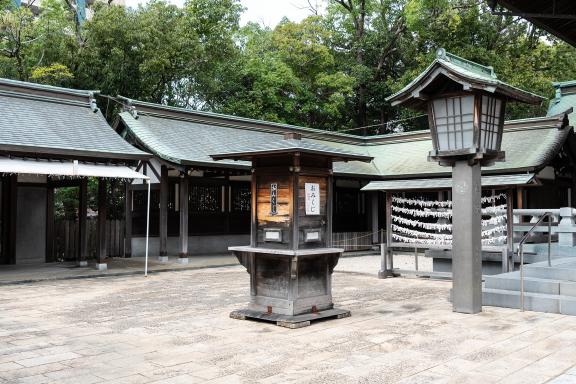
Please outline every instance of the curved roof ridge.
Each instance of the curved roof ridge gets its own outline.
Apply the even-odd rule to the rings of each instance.
[[[101,92],[98,90],[81,90],[68,88],[29,82],[4,78],[0,78],[0,85],[3,85],[13,87],[24,88],[34,90],[38,90],[56,93],[87,97],[99,94]]]
[[[122,96],[118,96],[118,98],[126,101],[128,105],[134,107],[138,113],[149,115],[154,114],[162,117],[173,118],[179,118],[183,120],[198,121],[198,119],[184,117],[187,116],[194,116],[207,118],[220,119],[224,121],[261,125],[265,127],[276,128],[299,131],[305,133],[337,138],[352,141],[362,142],[370,138],[370,137],[359,136],[337,131],[331,131],[277,122],[256,119],[207,111],[203,111],[181,107],[177,107],[142,101],[132,99]],[[153,111],[154,110],[184,114],[182,116],[176,116]],[[244,129],[253,129],[257,127],[244,126],[239,125],[235,128]],[[151,109],[152,111],[141,110],[138,106]]]

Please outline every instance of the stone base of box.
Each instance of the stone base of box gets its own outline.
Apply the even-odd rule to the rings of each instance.
[[[314,321],[332,319],[339,319],[351,316],[351,312],[348,310],[334,308],[327,310],[292,316],[265,312],[261,312],[248,309],[237,310],[230,313],[230,317],[234,319],[245,320],[256,320],[270,322],[274,323],[278,326],[293,329],[305,327],[310,325]]]

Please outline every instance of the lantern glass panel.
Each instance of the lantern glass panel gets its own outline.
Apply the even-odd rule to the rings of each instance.
[[[457,97],[441,98],[433,100],[432,105],[435,128],[436,130],[438,151],[449,151],[465,149],[474,147],[474,95],[467,95]]]
[[[501,120],[502,102],[500,99],[483,95],[481,103],[481,116],[480,127],[481,129],[479,147],[488,150],[500,150],[497,148],[498,142],[498,137],[501,133],[499,129],[501,125]]]

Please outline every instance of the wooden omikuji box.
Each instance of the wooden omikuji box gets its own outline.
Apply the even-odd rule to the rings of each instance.
[[[268,143],[258,148],[245,148],[223,154],[211,155],[215,160],[228,159],[252,161],[252,199],[251,242],[249,246],[230,247],[251,276],[249,308],[233,312],[231,316],[237,318],[254,318],[273,321],[280,325],[295,328],[308,325],[312,320],[329,317],[345,317],[350,315],[350,311],[333,308],[331,289],[331,276],[343,249],[331,247],[332,238],[332,165],[334,161],[371,161],[370,157],[347,152],[302,140],[298,135],[292,134],[276,142]]]

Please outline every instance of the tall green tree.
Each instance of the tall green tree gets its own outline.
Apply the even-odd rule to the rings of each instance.
[[[70,73],[67,64],[75,48],[75,43],[69,32],[72,25],[70,21],[70,12],[61,0],[46,0],[42,2],[42,8],[23,3],[20,7],[16,7],[11,0],[4,0],[0,5],[0,76],[14,78],[21,80],[29,80],[34,70],[42,72],[43,68],[48,68],[54,64],[59,64],[64,72]],[[56,85],[67,85],[68,76],[62,83],[63,78],[56,76],[47,80],[42,76],[42,81],[51,81]]]
[[[251,23],[242,30],[242,54],[238,64],[240,70],[233,79],[234,90],[224,102],[222,111],[256,118],[334,130],[350,124],[349,115],[346,110],[346,99],[353,94],[354,79],[342,71],[338,71],[335,57],[327,43],[330,32],[324,28],[322,20],[319,16],[311,16],[298,23],[285,20],[272,30]]]
[[[102,4],[97,7],[93,18],[84,24],[86,43],[80,55],[77,73],[78,84],[99,89],[110,95],[121,95],[142,100],[186,107],[213,109],[215,95],[219,92],[219,77],[221,67],[233,59],[237,51],[233,38],[237,30],[241,8],[237,0],[190,0],[181,8],[163,1],[152,1],[135,9]]]

